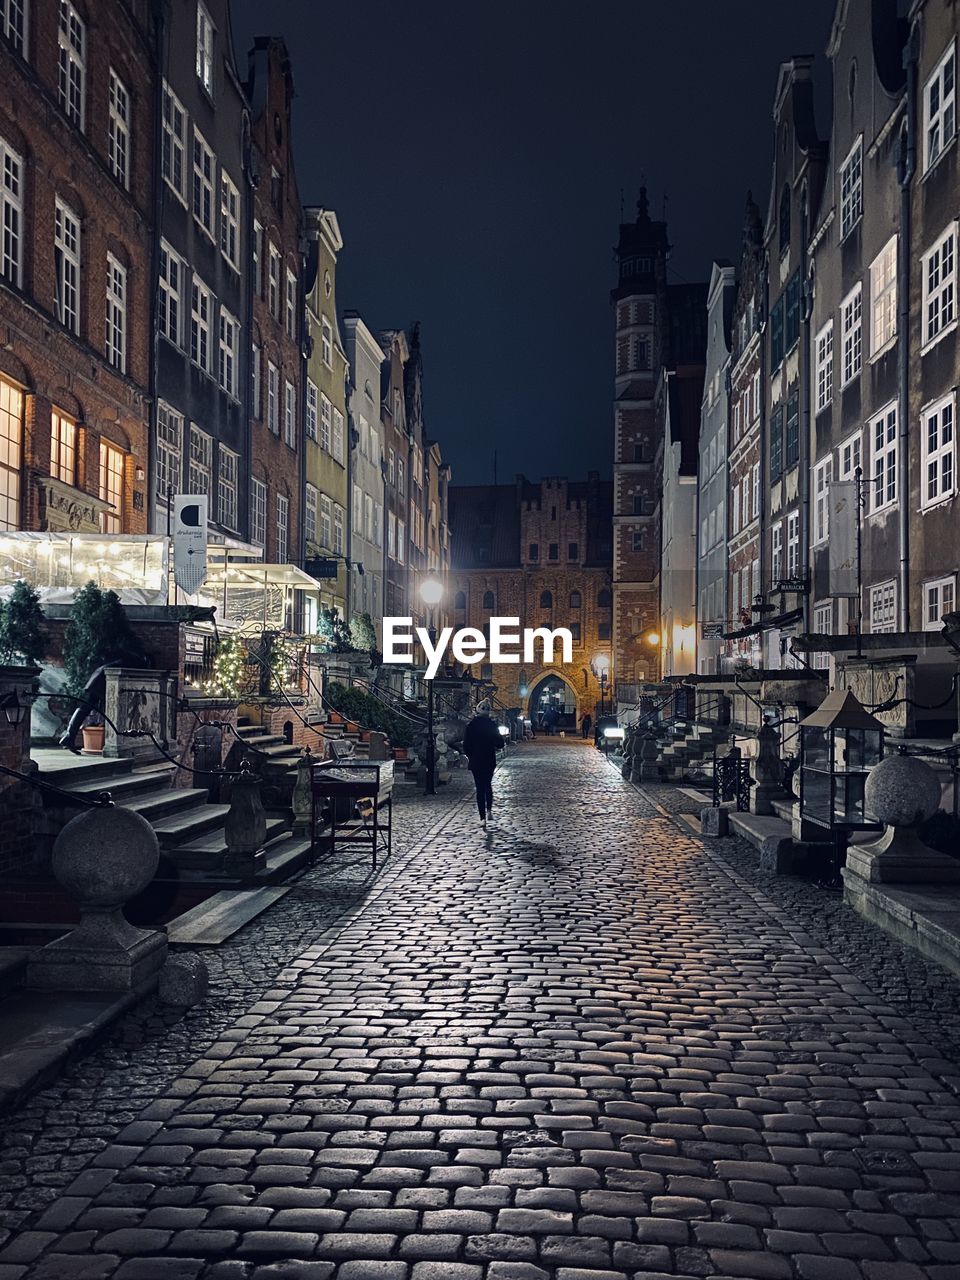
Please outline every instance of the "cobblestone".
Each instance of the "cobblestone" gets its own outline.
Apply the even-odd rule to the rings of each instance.
[[[706,1276],[736,1280],[944,1280],[956,1271],[960,1249],[960,1072],[950,1054],[952,980],[940,974],[935,991],[947,991],[945,1029],[934,1044],[924,1002],[912,1020],[913,980],[894,986],[887,952],[897,946],[842,910],[859,941],[834,950],[836,902],[814,889],[752,879],[734,841],[708,847],[670,820],[660,787],[652,795],[624,784],[599,754],[576,742],[543,742],[515,750],[499,774],[497,824],[485,835],[477,828],[462,776],[438,799],[401,802],[397,855],[372,884],[359,867],[312,869],[280,904],[216,954],[219,1003],[170,1023],[149,1009],[126,1021],[115,1037],[5,1123],[0,1280],[625,1280]],[[803,896],[815,891],[827,926]],[[872,947],[879,980],[867,972]]]

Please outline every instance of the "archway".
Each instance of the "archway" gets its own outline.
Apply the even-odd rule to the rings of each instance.
[[[575,731],[578,723],[578,697],[566,678],[556,673],[548,673],[535,682],[531,689],[527,703],[528,715],[537,731],[549,731],[551,725],[555,731],[561,729]]]

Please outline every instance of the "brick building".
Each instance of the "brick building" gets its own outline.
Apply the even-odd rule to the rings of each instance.
[[[408,582],[410,501],[409,496],[410,443],[407,430],[404,390],[404,366],[410,353],[403,330],[387,330],[378,335],[385,356],[381,369],[381,416],[386,464],[385,501],[386,513],[386,547],[384,571],[384,615],[389,616],[406,616],[410,605]]]
[[[154,94],[156,29],[153,6],[145,0],[124,5],[90,0],[81,7],[64,0],[58,4],[4,5],[0,37],[0,141],[4,238],[0,263],[0,529],[140,532],[145,531],[151,349]]]
[[[260,37],[250,51],[247,90],[252,115],[251,132],[254,165],[258,178],[253,197],[252,394],[250,433],[250,540],[263,547],[267,563],[302,563],[301,527],[303,452],[303,269],[301,259],[304,217],[298,194],[292,147],[293,78],[289,55],[282,39]]]
[[[549,477],[536,484],[519,475],[513,485],[450,486],[451,564],[451,625],[487,631],[490,616],[519,617],[521,627],[569,627],[573,636],[573,661],[569,663],[485,665],[472,671],[496,682],[498,700],[535,716],[546,700],[561,708],[569,728],[587,711],[595,715],[601,701],[600,672],[610,672],[612,647],[612,485],[592,472],[584,482]],[[609,709],[609,685],[604,694]]]

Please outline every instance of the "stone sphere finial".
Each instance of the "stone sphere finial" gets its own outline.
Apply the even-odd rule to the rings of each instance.
[[[147,887],[156,873],[159,861],[159,846],[156,834],[148,821],[137,812],[122,807],[102,806],[84,811],[70,820],[57,836],[52,852],[52,870],[55,877],[83,908],[101,909],[119,907]]]
[[[941,785],[933,768],[922,759],[904,754],[898,754],[886,758],[871,770],[865,783],[865,806],[868,813],[888,827],[917,827],[936,813],[941,802]]]

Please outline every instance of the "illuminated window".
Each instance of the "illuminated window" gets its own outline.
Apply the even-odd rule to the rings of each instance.
[[[23,395],[22,390],[0,377],[0,529],[15,530],[20,527],[20,479],[22,456],[23,419]]]
[[[101,532],[122,532],[123,485],[125,456],[122,450],[101,439],[99,453],[99,496],[101,500],[110,504],[112,510],[100,513]]]
[[[127,296],[127,274],[125,269],[111,253],[107,255],[107,275],[105,333],[105,349],[108,361],[122,373],[125,369]]]
[[[54,407],[51,417],[51,454],[50,475],[68,485],[75,485],[77,473],[77,426],[75,422]]]
[[[2,248],[0,252],[0,276],[16,287],[20,287],[22,282],[23,171],[23,162],[19,155],[0,137],[0,218],[2,222]]]
[[[956,130],[955,46],[952,42],[924,86],[923,100],[924,128],[924,167],[929,169],[953,140]]]

